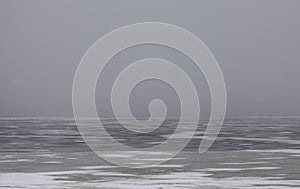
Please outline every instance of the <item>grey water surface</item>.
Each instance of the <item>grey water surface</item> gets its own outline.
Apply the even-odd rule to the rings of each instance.
[[[184,150],[173,159],[163,164],[139,169],[119,167],[101,159],[87,146],[79,133],[74,120],[63,118],[0,118],[0,188],[87,188],[191,188],[215,189],[220,188],[279,189],[300,188],[300,118],[296,117],[240,117],[225,120],[220,134],[209,151],[203,154],[198,154],[198,147],[206,127],[207,120],[201,120],[196,133],[191,141]],[[135,133],[123,134],[124,129],[119,126],[115,119],[106,119],[102,120],[109,133],[125,145],[137,147],[145,147],[158,144],[170,136],[176,127],[177,119],[169,117],[158,131],[148,135],[143,135]]]

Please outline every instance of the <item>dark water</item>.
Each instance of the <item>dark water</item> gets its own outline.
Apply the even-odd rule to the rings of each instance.
[[[206,121],[202,120],[192,140],[183,151],[173,159],[161,165],[138,169],[119,167],[105,161],[100,158],[86,145],[78,131],[73,119],[51,118],[0,118],[0,188],[272,188],[279,189],[300,188],[300,118],[294,117],[245,117],[225,120],[221,133],[209,151],[204,154],[198,154],[197,151],[206,127]],[[121,135],[122,131],[115,120],[105,119],[103,124],[110,127],[109,131],[112,136],[122,139],[124,144],[136,147],[144,147],[164,141],[173,130],[176,125],[176,120],[168,119],[160,130],[150,135],[131,134]]]

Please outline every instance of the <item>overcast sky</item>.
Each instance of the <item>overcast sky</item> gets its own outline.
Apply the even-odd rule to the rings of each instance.
[[[300,10],[300,0],[267,0],[187,1],[161,0],[144,1],[140,0],[132,1],[76,1],[72,0],[64,1],[34,1],[0,0],[0,116],[72,116],[72,84],[74,75],[81,58],[90,45],[109,31],[128,24],[149,21],[164,22],[180,26],[192,32],[205,42],[216,58],[222,70],[226,82],[228,95],[227,116],[254,115],[262,116],[273,115],[296,116],[300,115]],[[144,112],[147,104],[153,97],[160,96],[168,101],[172,111],[178,102],[172,90],[159,90],[167,86],[150,81],[143,86],[137,87],[136,92],[131,95],[132,112]],[[128,50],[112,61],[128,63],[133,60],[140,58],[158,57],[169,58],[183,66],[188,65],[188,60],[169,49],[156,46],[144,46]],[[209,92],[201,74],[194,72],[192,67],[185,67],[192,78],[199,78],[195,83],[200,94],[201,111],[209,113]],[[106,103],[107,96],[95,95],[99,106],[104,110],[103,114],[111,114]],[[103,88],[98,85],[99,93],[110,83],[109,76],[118,71],[117,66],[112,66],[108,72]],[[142,93],[147,89],[147,95]]]

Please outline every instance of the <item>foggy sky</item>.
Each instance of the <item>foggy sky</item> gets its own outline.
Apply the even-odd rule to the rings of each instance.
[[[251,115],[266,116],[270,115],[295,116],[300,115],[300,10],[300,0],[269,0],[187,1],[156,1],[76,1],[72,0],[64,1],[34,1],[0,0],[0,116],[72,116],[72,84],[74,75],[81,58],[88,48],[99,38],[108,32],[124,25],[147,21],[164,22],[177,25],[186,29],[197,35],[210,49],[216,58],[222,70],[227,88],[227,116],[240,116]],[[115,60],[127,64],[138,57],[142,58],[157,57],[169,58],[185,67],[189,62],[176,53],[160,47],[150,46],[132,49]],[[150,82],[133,94],[132,107],[133,112],[144,112],[149,99],[158,95],[165,99],[169,98],[171,108],[173,97],[176,108],[177,101],[171,90],[158,90],[162,86],[149,90],[153,83]],[[209,92],[202,75],[193,71],[192,66],[186,68],[192,78],[199,78],[196,82],[200,94],[201,110],[204,114],[209,112]],[[112,112],[105,111],[107,96],[96,95],[97,100],[107,116]],[[113,66],[107,72],[117,72],[118,68]],[[105,86],[110,83],[108,74],[108,80],[103,82]],[[141,92],[147,89],[147,96]],[[101,92],[101,87],[97,86]]]

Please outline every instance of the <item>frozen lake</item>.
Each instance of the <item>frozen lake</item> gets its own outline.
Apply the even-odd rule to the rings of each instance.
[[[124,188],[195,188],[214,189],[220,188],[279,189],[300,188],[300,118],[294,117],[245,117],[225,120],[221,133],[209,151],[204,154],[197,154],[198,147],[206,124],[205,120],[201,121],[193,139],[185,149],[173,159],[161,165],[138,169],[119,167],[104,161],[91,151],[81,137],[73,120],[60,118],[0,118],[0,188]],[[109,129],[111,135],[119,139],[125,144],[137,147],[154,145],[165,140],[172,132],[176,125],[176,119],[170,119],[166,121],[164,127],[154,134],[142,136],[133,134],[127,135],[119,134],[123,131],[114,120],[106,118],[103,122]]]

